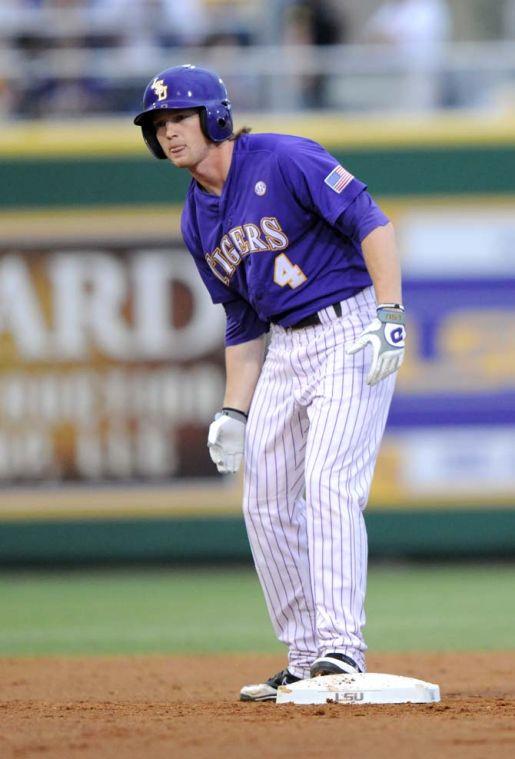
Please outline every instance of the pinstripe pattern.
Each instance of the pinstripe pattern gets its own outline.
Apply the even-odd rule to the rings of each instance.
[[[339,651],[352,657],[363,670],[366,646],[362,634],[367,565],[367,537],[362,513],[367,503],[373,471],[395,383],[395,374],[370,388],[365,381],[370,355],[363,351],[352,356],[345,355],[344,344],[354,340],[375,315],[373,288],[369,288],[342,303],[342,317],[338,319],[332,306],[320,312],[321,325],[293,331],[274,326],[267,356],[254,396],[248,420],[245,456],[244,513],[253,556],[277,637],[289,647],[289,670],[297,676],[306,677],[313,659],[330,651]]]

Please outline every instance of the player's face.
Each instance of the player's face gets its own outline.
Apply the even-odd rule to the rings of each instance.
[[[156,131],[156,136],[165,155],[175,166],[192,170],[202,162],[208,155],[211,144],[202,131],[198,112],[190,109],[182,110],[167,110],[154,114],[154,124]]]

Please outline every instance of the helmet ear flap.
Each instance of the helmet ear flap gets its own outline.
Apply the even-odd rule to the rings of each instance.
[[[211,140],[211,135],[210,137],[209,130],[207,112],[206,108],[204,107],[199,109],[200,126],[204,135],[207,139]]]
[[[142,131],[145,143],[155,158],[160,159],[167,159],[156,136],[155,129],[152,123],[148,123],[148,120],[146,124],[142,125]]]
[[[233,125],[231,113],[229,105],[222,101],[222,103],[215,102],[215,103],[210,102],[200,109],[200,121],[202,130],[205,136],[213,142],[218,143],[227,139],[231,136],[233,129]]]

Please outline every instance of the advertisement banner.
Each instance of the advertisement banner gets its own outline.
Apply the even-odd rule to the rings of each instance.
[[[373,503],[416,506],[416,504],[460,502],[464,505],[515,504],[515,277],[485,279],[407,279],[403,288],[408,317],[408,348],[405,362],[400,372],[374,484]]]
[[[82,481],[122,482],[212,476],[213,472],[205,445],[205,430],[223,394],[224,383],[222,346],[224,325],[223,311],[212,307],[190,257],[182,249],[96,248],[82,249],[37,248],[21,251],[5,251],[0,256],[0,415],[0,482],[14,484],[47,481],[65,482]]]
[[[194,497],[155,495],[161,505],[189,503],[193,514],[213,499],[229,511],[239,509],[240,478],[220,478],[210,460],[206,446],[207,428],[224,392],[223,339],[224,309],[212,305],[192,261],[182,247],[156,244],[149,248],[119,244],[97,245],[90,242],[87,247],[52,245],[0,250],[0,482],[4,487],[42,485],[147,485],[167,487],[204,481],[206,489]],[[420,266],[416,274],[407,272],[404,289],[408,318],[408,347],[406,360],[400,372],[372,492],[370,508],[454,505],[512,505],[515,501],[515,277],[511,275],[462,278],[449,275],[421,277]]]

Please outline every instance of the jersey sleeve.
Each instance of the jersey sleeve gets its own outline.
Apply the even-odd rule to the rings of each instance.
[[[220,280],[215,275],[210,268],[205,258],[200,239],[193,220],[188,204],[186,204],[181,215],[181,231],[183,238],[185,244],[192,256],[199,273],[208,291],[213,303],[218,304],[232,299],[234,295],[230,289]]]
[[[185,244],[193,258],[199,273],[211,297],[212,302],[216,304],[223,304],[226,314],[226,325],[225,346],[235,345],[249,341],[260,336],[269,330],[269,324],[261,320],[256,312],[248,302],[218,279],[209,266],[204,256],[200,241],[187,206],[186,205],[181,217],[181,230]]]
[[[389,223],[389,219],[382,211],[367,191],[363,190],[337,219],[334,226],[349,238],[360,244],[373,230],[380,226],[384,226]]]
[[[317,213],[332,225],[360,193],[366,189],[366,185],[341,166],[335,157],[314,141],[298,138],[294,143],[278,151],[279,167],[285,182],[301,206],[310,211]]]
[[[258,338],[269,330],[269,324],[261,320],[251,305],[241,298],[239,298],[223,303],[226,314],[226,322],[225,345],[230,346],[242,343]]]

